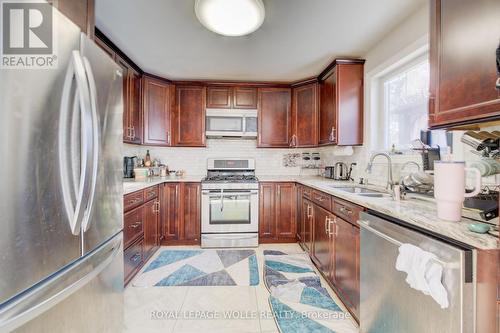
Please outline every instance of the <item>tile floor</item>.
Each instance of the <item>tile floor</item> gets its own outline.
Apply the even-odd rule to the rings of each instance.
[[[269,294],[262,280],[263,264],[263,251],[267,249],[282,250],[288,252],[299,252],[302,248],[297,244],[263,244],[256,249],[259,268],[260,282],[258,286],[249,287],[237,286],[211,287],[134,287],[131,282],[124,293],[125,303],[125,333],[132,333],[173,333],[279,333],[273,318],[270,315],[270,309],[268,303]],[[343,306],[335,294],[322,278],[322,284],[342,308]],[[180,248],[194,248],[192,247],[168,247],[169,249]],[[207,318],[210,316],[218,316],[218,318]],[[159,251],[150,260],[154,260]],[[224,318],[233,314],[233,318]]]

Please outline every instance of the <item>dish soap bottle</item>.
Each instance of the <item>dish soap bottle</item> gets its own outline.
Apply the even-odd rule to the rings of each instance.
[[[145,167],[151,167],[151,159],[150,155],[149,150],[147,150],[147,154],[146,155],[144,165],[145,163]]]

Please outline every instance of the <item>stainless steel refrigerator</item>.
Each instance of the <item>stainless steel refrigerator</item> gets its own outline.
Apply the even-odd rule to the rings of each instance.
[[[120,332],[123,320],[123,259],[122,230],[123,226],[122,189],[122,73],[118,66],[68,19],[54,9],[54,21],[58,67],[51,69],[0,69],[0,106],[1,110],[0,133],[1,161],[0,176],[0,331],[41,332]]]

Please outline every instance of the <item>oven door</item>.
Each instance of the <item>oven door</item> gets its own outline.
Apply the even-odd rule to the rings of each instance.
[[[258,190],[204,190],[202,193],[202,233],[239,233],[258,232]]]

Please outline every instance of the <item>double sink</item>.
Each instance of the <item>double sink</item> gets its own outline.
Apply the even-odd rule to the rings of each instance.
[[[331,185],[330,187],[334,188],[334,189],[354,194],[365,197],[380,198],[386,198],[391,196],[390,194],[385,191],[379,190],[370,189],[365,187],[357,186],[347,186]]]

